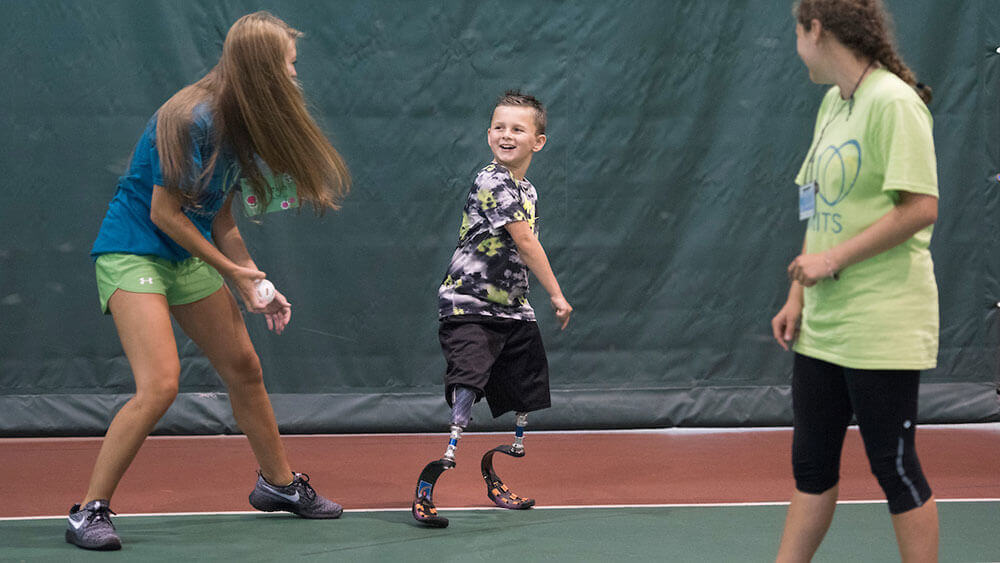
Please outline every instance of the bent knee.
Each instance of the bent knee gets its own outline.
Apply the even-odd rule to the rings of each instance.
[[[248,350],[242,350],[228,358],[220,365],[216,367],[220,374],[229,385],[235,384],[244,385],[259,383],[263,381],[261,364],[258,356],[252,348]]]
[[[138,389],[133,399],[137,407],[146,410],[156,411],[162,413],[166,411],[176,398],[178,391],[178,380],[175,378],[165,381],[158,381],[154,383],[146,384]]]

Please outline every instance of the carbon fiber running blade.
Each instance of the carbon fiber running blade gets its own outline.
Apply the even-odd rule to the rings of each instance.
[[[524,457],[525,453],[523,449],[515,450],[511,445],[502,445],[484,453],[481,462],[481,472],[486,484],[488,498],[501,508],[518,510],[532,508],[535,504],[535,500],[518,496],[507,487],[496,473],[493,464],[493,456],[498,452],[514,457]]]
[[[416,498],[425,498],[431,501],[433,493],[433,489],[437,480],[444,471],[455,467],[455,462],[447,459],[439,459],[426,465],[419,476],[415,494]]]

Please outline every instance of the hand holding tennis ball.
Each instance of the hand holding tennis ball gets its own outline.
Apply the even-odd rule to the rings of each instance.
[[[272,302],[275,296],[275,287],[269,280],[265,279],[255,280],[254,284],[256,289],[256,295],[264,306]]]

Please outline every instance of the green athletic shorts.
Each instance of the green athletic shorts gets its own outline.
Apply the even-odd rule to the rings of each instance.
[[[108,302],[112,294],[119,289],[130,292],[141,293],[157,293],[165,296],[169,305],[181,305],[195,302],[209,296],[221,288],[223,284],[223,278],[213,267],[198,258],[192,257],[180,262],[169,261],[160,257],[117,253],[98,255],[95,266],[101,308],[105,315],[109,313]]]

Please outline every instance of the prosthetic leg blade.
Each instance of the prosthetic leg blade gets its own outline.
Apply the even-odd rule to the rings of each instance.
[[[481,462],[481,471],[487,487],[487,494],[491,501],[501,508],[516,510],[529,509],[535,505],[535,500],[518,496],[508,489],[496,473],[493,466],[493,455],[498,452],[514,457],[524,457],[524,450],[515,450],[511,445],[501,445],[485,453]]]
[[[447,527],[449,523],[448,519],[438,515],[437,510],[432,501],[433,489],[437,480],[444,471],[455,467],[455,461],[448,459],[439,459],[426,465],[419,477],[416,492],[411,511],[415,520],[422,524],[432,527],[443,528]]]

